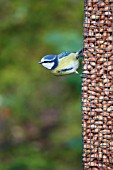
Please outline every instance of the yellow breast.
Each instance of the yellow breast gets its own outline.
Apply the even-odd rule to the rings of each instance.
[[[78,68],[79,64],[78,60],[76,58],[75,53],[72,53],[67,56],[60,59],[59,60],[58,66],[53,70],[52,71],[53,74],[57,75],[61,75],[70,74],[74,73],[77,68]],[[67,68],[74,68],[72,70],[64,72],[61,72],[59,71]]]

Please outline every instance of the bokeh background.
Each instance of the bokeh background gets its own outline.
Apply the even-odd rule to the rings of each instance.
[[[37,63],[44,55],[61,53],[63,51],[74,51],[82,49],[83,17],[83,0],[4,0],[0,0],[0,170],[81,170],[82,162],[81,153],[82,155],[81,122],[81,78],[77,75],[73,75],[57,77],[51,74],[50,72],[39,65]],[[81,67],[79,71],[81,72]]]

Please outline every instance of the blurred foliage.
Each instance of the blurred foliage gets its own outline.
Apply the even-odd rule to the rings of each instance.
[[[83,0],[40,0],[36,1],[28,0],[0,0],[0,17],[1,21],[0,28],[0,89],[0,169],[3,170],[69,170],[81,170],[81,142],[81,95],[80,97],[81,89],[81,78],[77,75],[71,75],[63,77],[55,77],[48,71],[37,64],[41,57],[49,53],[55,54],[64,51],[74,51],[79,50],[82,46],[82,34],[83,12]]]

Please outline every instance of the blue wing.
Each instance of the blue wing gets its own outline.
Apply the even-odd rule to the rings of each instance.
[[[68,68],[59,70],[58,69],[58,73],[60,73],[68,71],[73,69],[73,67]]]
[[[58,57],[60,59],[64,57],[69,55],[71,52],[63,52],[59,54]]]

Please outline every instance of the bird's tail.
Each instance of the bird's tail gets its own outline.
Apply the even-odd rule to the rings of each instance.
[[[82,49],[75,54],[77,54],[76,57],[77,59],[81,57],[83,57],[83,49]]]

